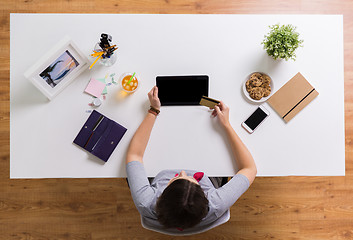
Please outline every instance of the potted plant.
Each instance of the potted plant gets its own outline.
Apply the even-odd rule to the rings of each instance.
[[[287,60],[291,59],[295,61],[296,57],[295,51],[298,47],[302,47],[303,40],[299,40],[299,33],[295,31],[296,27],[290,24],[281,26],[278,24],[276,24],[268,27],[272,30],[265,36],[265,37],[262,43],[268,55],[272,57],[276,60],[279,59],[283,59]]]

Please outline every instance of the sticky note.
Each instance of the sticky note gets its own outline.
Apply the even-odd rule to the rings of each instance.
[[[105,83],[102,83],[102,82],[95,79],[96,78],[91,78],[91,79],[88,85],[85,90],[85,92],[94,96],[98,98],[99,98],[103,91],[106,87]]]
[[[99,79],[97,80],[101,82],[104,83],[105,87],[107,85],[106,84],[105,78],[101,78],[103,79]],[[102,93],[103,95],[106,94],[107,94],[107,87],[104,88],[104,89]]]

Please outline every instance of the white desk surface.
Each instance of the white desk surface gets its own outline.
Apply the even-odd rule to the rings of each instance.
[[[157,75],[176,75],[205,74],[210,76],[209,96],[224,101],[230,108],[230,119],[235,130],[250,150],[256,162],[259,176],[309,175],[345,175],[344,82],[343,55],[343,15],[119,15],[59,14],[11,14],[11,60],[10,87],[11,91],[10,154],[10,178],[104,177],[125,177],[125,158],[128,145],[135,131],[145,116],[148,107],[147,94],[154,84]],[[144,162],[149,176],[153,176],[163,169],[195,169],[206,172],[209,176],[232,175],[237,171],[226,139],[215,119],[211,119],[208,109],[200,106],[179,107],[163,107],[153,129],[145,155]],[[112,34],[114,43],[119,46],[117,63],[109,68],[95,66],[91,71],[87,70],[52,101],[48,100],[22,75],[32,64],[63,37],[68,34],[85,54],[89,55],[102,32]],[[85,112],[92,97],[83,92],[91,76],[99,78],[111,73],[121,74],[134,71],[140,76],[141,88],[133,95],[123,98],[119,95],[120,89],[117,85],[109,86],[107,98],[97,110],[129,129],[106,164],[71,143],[90,114]],[[272,115],[250,136],[240,125],[258,106],[247,102],[241,92],[241,85],[247,75],[255,71],[266,72],[273,78],[275,92],[298,72],[302,73],[318,91],[320,95],[287,124],[265,103]],[[268,57],[260,44],[268,30],[268,26],[278,23],[295,25],[305,46],[297,51],[297,61],[275,61]]]

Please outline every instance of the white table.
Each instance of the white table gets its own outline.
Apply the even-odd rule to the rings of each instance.
[[[148,107],[147,94],[154,84],[156,75],[174,75],[205,74],[210,76],[209,96],[223,101],[231,108],[230,117],[233,127],[251,151],[258,168],[258,176],[316,175],[345,175],[343,32],[343,15],[120,15],[58,14],[11,14],[11,99],[10,178],[101,177],[125,177],[125,158],[128,145],[135,131],[145,116]],[[148,175],[152,176],[164,169],[195,169],[206,172],[209,176],[234,174],[236,170],[226,138],[215,119],[211,119],[209,109],[199,106],[179,107],[163,107],[154,127],[144,160]],[[119,46],[117,63],[109,68],[95,66],[92,70],[86,71],[53,100],[49,102],[23,75],[24,71],[65,35],[69,35],[85,54],[89,55],[102,32],[112,34],[114,43]],[[82,92],[91,76],[99,78],[111,73],[119,74],[136,71],[141,80],[141,88],[134,94],[125,98],[121,97],[119,86],[109,86],[107,98],[97,110],[129,129],[106,164],[71,143],[90,114],[85,112],[92,97]],[[240,125],[257,107],[247,102],[241,92],[241,85],[247,75],[255,71],[266,72],[273,78],[275,91],[298,72],[302,73],[318,91],[320,95],[287,124],[266,104],[272,115],[250,136]],[[275,61],[268,57],[260,44],[268,30],[268,25],[293,23],[304,42],[304,47],[297,51],[297,61]]]

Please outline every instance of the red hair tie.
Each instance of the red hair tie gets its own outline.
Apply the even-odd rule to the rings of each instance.
[[[203,178],[204,174],[203,172],[196,172],[193,176],[198,182]]]

